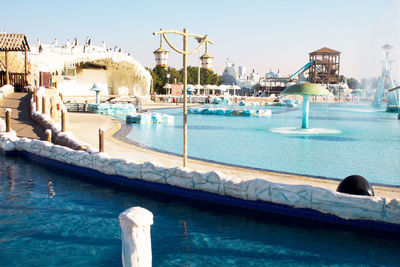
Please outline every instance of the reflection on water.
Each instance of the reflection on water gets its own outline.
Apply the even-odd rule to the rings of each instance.
[[[0,156],[0,266],[121,266],[121,244],[118,214],[130,206],[141,206],[154,213],[154,224],[151,229],[153,257],[153,266],[281,266],[294,265],[298,266],[323,265],[397,265],[400,259],[398,251],[400,241],[397,237],[389,238],[335,229],[321,225],[315,227],[292,219],[280,218],[274,215],[258,214],[248,215],[196,202],[182,202],[167,197],[138,190],[130,192],[118,187],[107,185],[97,185],[84,180],[78,175],[54,169],[46,169],[24,159]]]

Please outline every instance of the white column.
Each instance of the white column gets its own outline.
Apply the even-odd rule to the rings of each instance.
[[[119,215],[122,239],[122,262],[124,267],[152,267],[151,237],[150,232],[150,228],[153,223],[153,214],[149,211],[140,207],[133,207],[126,210]]]

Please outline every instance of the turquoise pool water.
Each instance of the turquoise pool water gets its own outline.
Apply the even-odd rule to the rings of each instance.
[[[231,164],[294,173],[342,179],[348,175],[357,174],[362,175],[372,182],[396,185],[400,185],[400,122],[397,118],[397,114],[384,112],[384,109],[374,109],[371,105],[346,103],[319,104],[311,103],[310,108],[309,127],[319,129],[314,133],[307,133],[292,131],[301,126],[302,108],[272,107],[254,107],[272,109],[272,117],[244,117],[188,114],[188,156]],[[141,144],[174,153],[182,154],[182,113],[181,109],[159,111],[175,116],[175,125],[132,125],[132,130],[127,137]]]
[[[78,175],[41,166],[17,157],[5,157],[0,154],[0,266],[121,266],[121,244],[118,214],[129,207],[140,206],[152,211],[154,215],[154,224],[151,229],[153,256],[153,266],[353,266],[396,266],[400,261],[398,250],[400,243],[398,237],[386,237],[319,226],[302,225],[295,219],[279,219],[274,216],[251,216],[227,211],[223,209],[213,210],[209,207],[196,206],[155,194],[137,191],[129,192],[120,187],[112,187],[107,184],[99,185],[85,181]]]

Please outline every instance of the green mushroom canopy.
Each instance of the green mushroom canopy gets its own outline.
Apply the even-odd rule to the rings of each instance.
[[[281,94],[288,95],[303,95],[322,96],[326,96],[331,94],[329,91],[320,85],[306,82],[306,83],[292,85],[286,88]]]
[[[306,83],[292,85],[286,88],[281,94],[286,95],[303,95],[303,111],[302,124],[302,128],[306,129],[308,128],[308,124],[309,102],[309,97],[310,95],[315,96],[326,96],[331,94],[329,91],[320,85],[310,83],[306,82]]]

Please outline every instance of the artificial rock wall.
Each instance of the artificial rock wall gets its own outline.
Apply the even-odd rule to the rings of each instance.
[[[32,154],[74,165],[92,169],[106,174],[123,176],[129,179],[138,179],[156,183],[160,183],[195,190],[199,190],[223,196],[229,196],[249,201],[264,201],[287,205],[298,208],[307,208],[317,210],[324,213],[335,215],[341,218],[348,219],[369,220],[400,224],[400,202],[397,198],[389,200],[385,198],[349,195],[307,185],[290,185],[274,183],[261,179],[257,179],[246,181],[226,175],[217,171],[208,172],[194,171],[188,168],[178,167],[166,167],[154,162],[137,163],[124,160],[126,159],[111,158],[105,153],[89,153],[85,151],[77,151],[67,147],[57,145],[44,141],[19,138],[11,133],[0,133],[0,150],[5,151],[26,151]]]

